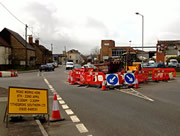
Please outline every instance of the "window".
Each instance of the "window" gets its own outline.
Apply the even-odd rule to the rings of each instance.
[[[109,46],[109,43],[104,43],[104,46]]]
[[[125,54],[126,50],[124,49],[112,49],[112,56],[122,56],[124,52]]]

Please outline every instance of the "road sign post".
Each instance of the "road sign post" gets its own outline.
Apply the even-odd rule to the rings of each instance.
[[[22,115],[36,114],[37,115],[43,114],[43,115],[47,114],[48,116],[48,123],[49,121],[49,111],[48,94],[48,90],[46,89],[29,88],[17,87],[9,87],[8,102],[6,116],[7,126],[8,128],[8,116],[9,114]]]
[[[135,78],[134,73],[124,73],[125,84],[135,84]]]
[[[118,74],[106,74],[107,85],[115,86],[120,84],[119,83]]]

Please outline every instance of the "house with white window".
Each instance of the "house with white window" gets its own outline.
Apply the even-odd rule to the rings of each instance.
[[[71,61],[75,63],[73,64],[80,64],[84,62],[84,60],[81,53],[77,50],[73,49],[71,50],[70,50],[66,53],[67,61]]]

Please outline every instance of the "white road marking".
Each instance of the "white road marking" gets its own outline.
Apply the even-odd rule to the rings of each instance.
[[[63,109],[69,109],[69,106],[66,104],[62,105],[61,105]]]
[[[40,129],[42,134],[44,135],[42,136],[48,136],[48,134],[44,128],[39,120],[36,120],[36,122],[38,125]]]
[[[46,84],[50,84],[49,83],[47,80],[47,79],[44,78],[44,82],[45,80]]]
[[[53,88],[50,84],[48,85],[50,89],[54,89]]]
[[[75,115],[73,115],[74,113],[70,108],[69,110],[69,106],[66,104],[65,103],[62,98],[58,95],[56,91],[44,76],[43,74],[43,76],[44,80],[52,92],[52,93],[57,95],[57,99],[58,99],[60,104],[61,104],[62,107],[68,115],[72,115],[74,116],[70,116],[70,117],[72,121],[72,122],[76,123],[80,122],[79,118]],[[84,133],[88,132],[88,129],[83,125],[85,124],[80,123],[82,124],[77,124],[76,126],[80,133]],[[41,129],[42,129],[41,131],[43,135],[44,136],[48,136],[47,132],[45,131],[44,133],[43,128],[45,130],[43,126],[41,124],[41,128],[39,127]],[[86,135],[89,136],[93,136],[91,135]]]
[[[62,98],[60,97],[58,97],[57,100],[62,100]]]
[[[75,115],[71,116],[70,117],[73,123],[74,122],[75,123],[80,122],[79,118]]]
[[[66,103],[62,100],[59,100],[60,105],[61,104],[65,104]]]
[[[57,98],[61,97],[59,96],[61,95],[57,94]]]
[[[132,88],[128,89],[122,89],[118,90],[118,91],[128,94],[138,97],[143,99],[148,100],[152,102],[154,102],[154,100],[148,97],[137,91]],[[116,88],[116,90],[117,90],[117,89]]]
[[[53,89],[49,89],[54,93],[57,92]]]
[[[75,113],[70,109],[64,111],[69,115],[71,115]]]
[[[80,133],[84,133],[88,132],[87,128],[83,125],[85,124],[80,123],[82,124],[77,124],[76,126]]]

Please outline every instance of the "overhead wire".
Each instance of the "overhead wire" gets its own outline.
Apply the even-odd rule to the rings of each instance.
[[[26,25],[26,24],[16,17],[5,5],[1,2],[0,3],[4,9],[6,9],[9,13],[10,14],[17,20],[24,25]]]
[[[18,21],[22,24],[26,26],[27,25],[23,22],[9,10],[1,1],[0,4],[10,15],[11,15]],[[46,43],[44,42],[39,38],[40,37],[36,35],[30,28],[31,27],[26,27],[31,31],[32,35],[37,36],[37,37],[42,43]]]

